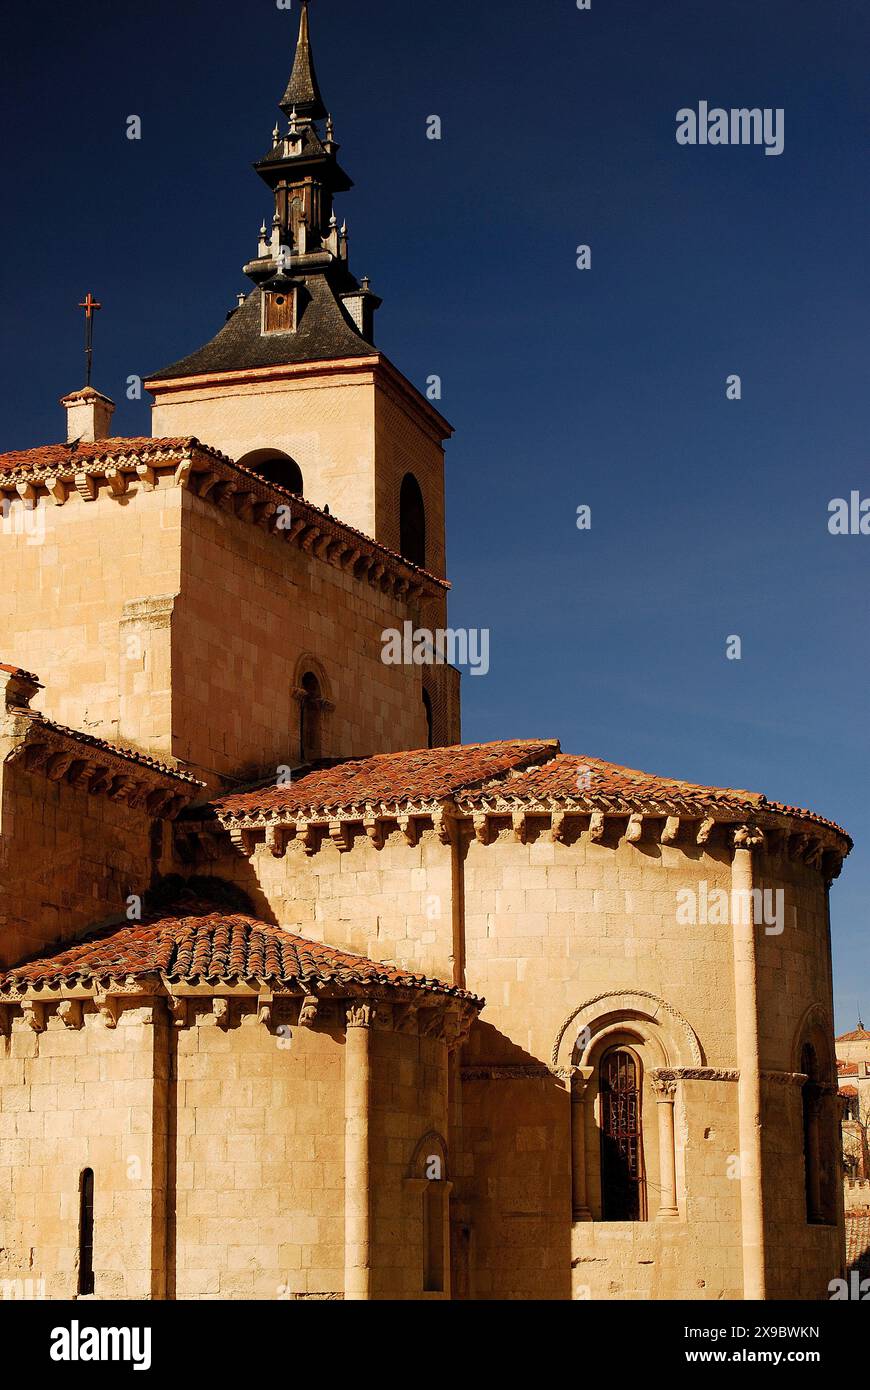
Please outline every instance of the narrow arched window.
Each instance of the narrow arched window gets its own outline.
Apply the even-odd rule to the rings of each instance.
[[[607,1052],[600,1063],[600,1095],[602,1218],[606,1221],[639,1221],[645,1219],[645,1202],[641,1116],[641,1091],[642,1083],[640,1063],[635,1054],[623,1047]]]
[[[425,507],[422,492],[416,478],[409,472],[403,479],[400,494],[400,552],[405,559],[418,567],[425,568],[426,562],[426,526]]]
[[[423,688],[422,699],[427,727],[427,747],[431,749],[434,745],[433,724],[433,709],[431,697],[427,690]]]
[[[303,762],[313,762],[321,757],[321,720],[323,700],[320,683],[314,672],[307,672],[302,678],[301,684],[302,694],[300,720],[300,757]]]
[[[80,1184],[79,1246],[78,1295],[88,1295],[94,1293],[93,1251],[94,1247],[94,1175],[92,1169],[84,1169],[81,1175]]]

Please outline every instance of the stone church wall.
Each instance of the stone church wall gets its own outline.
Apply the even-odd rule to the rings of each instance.
[[[92,1006],[86,1006],[83,1028],[67,1028],[55,1010],[49,1008],[44,1032],[34,1032],[18,1013],[7,1036],[0,1038],[0,1222],[3,1238],[0,1254],[0,1281],[33,1280],[48,1298],[69,1299],[77,1294],[77,1244],[81,1174],[86,1167],[94,1170],[94,1258],[98,1297],[141,1298],[162,1297],[165,1224],[154,1215],[164,1210],[165,1158],[166,1024],[153,1024],[151,1007],[124,1009],[115,1028],[107,1028]]]
[[[143,895],[150,883],[154,866],[150,819],[144,811],[28,771],[18,762],[0,763],[0,969],[17,962],[38,949],[102,923],[124,918],[129,894]]]

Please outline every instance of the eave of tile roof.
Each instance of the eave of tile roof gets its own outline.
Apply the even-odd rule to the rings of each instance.
[[[242,913],[219,911],[207,906],[201,915],[163,913],[140,923],[128,923],[99,931],[72,945],[61,943],[0,975],[0,997],[8,1002],[29,991],[120,984],[146,983],[219,985],[251,981],[302,989],[410,991],[451,998],[481,1009],[484,1001],[461,988],[306,939]]]
[[[29,724],[33,741],[38,741],[40,734],[52,734],[66,742],[125,761],[189,787],[192,795],[205,785],[188,773],[164,763],[148,754],[122,745],[118,745],[90,734],[58,724],[36,711],[25,709],[14,712],[17,718]]]
[[[835,1042],[846,1042],[865,1041],[870,1043],[870,1031],[864,1028],[858,1028],[837,1037]]]
[[[173,438],[110,438],[76,446],[51,445],[0,455],[0,490],[14,491],[21,482],[48,487],[55,481],[71,487],[82,475],[97,481],[115,473],[130,475],[131,481],[139,481],[139,467],[172,469],[177,482],[195,492],[204,479],[216,476],[256,502],[264,502],[274,515],[279,506],[290,506],[294,525],[275,534],[307,548],[311,534],[317,532],[317,542],[310,548],[316,556],[324,545],[328,550],[346,543],[342,554],[356,558],[348,562],[355,575],[361,557],[371,557],[371,566],[357,577],[375,582],[388,570],[402,587],[417,586],[428,595],[449,591],[451,583],[417,566],[364,533],[238,463],[194,437]]]
[[[349,815],[366,809],[395,810],[408,806],[429,807],[451,800],[458,814],[567,811],[706,817],[732,824],[767,817],[806,821],[828,830],[851,848],[851,840],[839,826],[813,813],[788,807],[753,792],[704,786],[629,769],[597,759],[563,754],[556,740],[521,740],[388,754],[307,773],[292,785],[235,793],[210,804],[209,809],[224,825],[256,817]]]
[[[858,1066],[857,1062],[850,1062],[837,1060],[837,1071],[839,1076],[857,1076],[858,1072]]]
[[[0,662],[0,671],[14,676],[23,681],[32,683],[42,688],[37,676],[21,668],[11,664]]]
[[[436,804],[482,782],[493,783],[536,761],[552,758],[559,745],[554,741],[518,740],[377,755],[369,759],[339,763],[333,767],[311,771],[289,785],[233,794],[209,804],[216,813],[233,817],[262,812],[287,812],[295,815],[305,811],[362,810],[369,805],[400,806],[408,800]]]

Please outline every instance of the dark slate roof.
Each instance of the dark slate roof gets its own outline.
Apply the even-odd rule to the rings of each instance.
[[[154,381],[201,374],[343,358],[373,356],[375,348],[360,335],[335,297],[324,275],[297,277],[302,283],[299,324],[296,333],[261,334],[262,292],[258,287],[231,317],[214,339],[192,354],[150,375],[149,380]]]
[[[323,118],[328,114],[320,92],[310,42],[307,0],[303,0],[299,37],[292,74],[280,106],[289,116],[294,107],[298,114],[316,120]]]

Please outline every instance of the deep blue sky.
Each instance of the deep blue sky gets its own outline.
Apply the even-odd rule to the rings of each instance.
[[[311,13],[319,76],[356,189],[345,198],[354,265],[384,297],[378,343],[415,382],[444,377],[443,410],[458,428],[448,454],[451,621],[492,629],[491,675],[464,679],[464,738],[558,735],[565,749],[702,782],[756,788],[845,823],[858,845],[832,895],[838,1026],[853,1027],[858,997],[870,1018],[867,688],[869,537],[830,537],[827,501],[870,488],[867,370],[870,8],[861,0],[596,0],[587,14],[571,0],[378,0],[312,0]],[[99,318],[95,384],[122,403],[126,376],[163,366],[210,338],[233,303],[270,199],[249,165],[266,150],[289,68],[299,15],[266,0],[153,0],[138,6],[45,0],[38,8],[8,7],[2,19],[2,413],[2,449],[62,437],[58,396],[81,383],[79,298],[91,288],[106,306]],[[769,158],[758,148],[682,148],[675,143],[675,111],[704,99],[715,105],[785,108],[785,153]],[[150,433],[148,404],[124,404],[115,419],[120,433]],[[743,401],[725,401],[725,377],[742,375]],[[574,268],[578,243],[593,246],[592,271]],[[124,138],[127,115],[142,116],[142,143]],[[743,661],[724,659],[728,635],[743,637]],[[443,141],[425,139],[426,116],[442,116]],[[592,505],[592,532],[576,531],[576,508]]]

